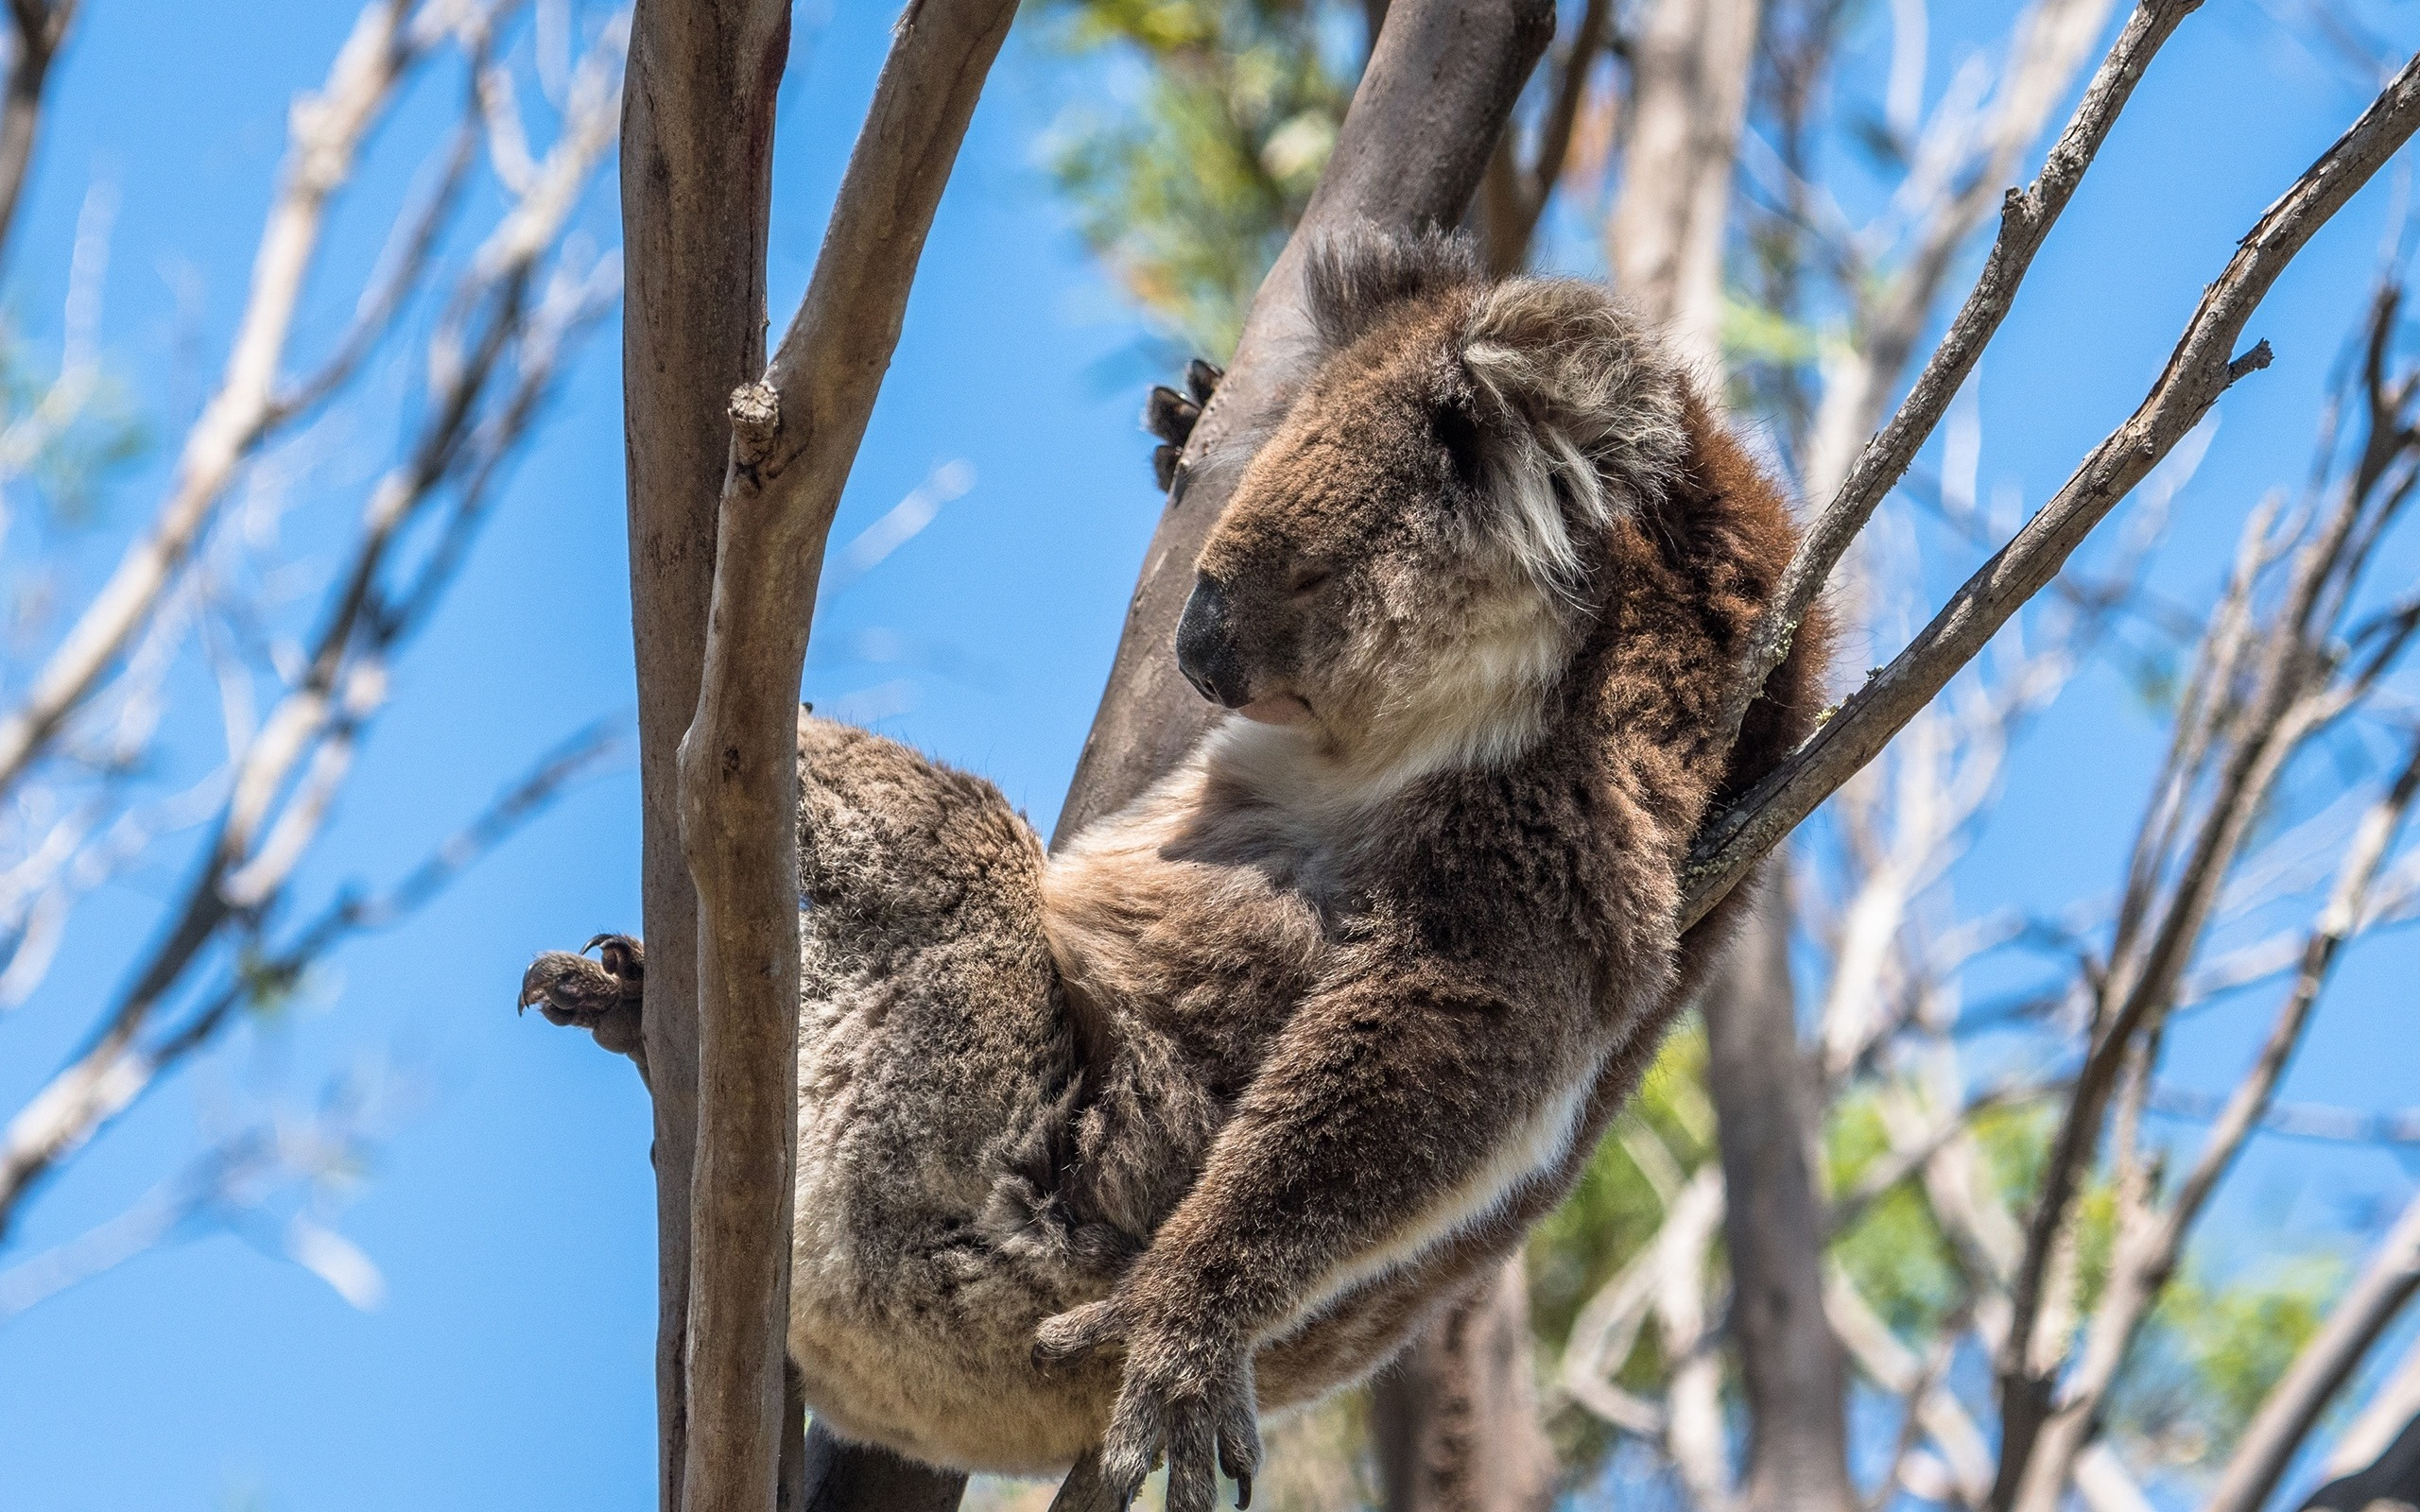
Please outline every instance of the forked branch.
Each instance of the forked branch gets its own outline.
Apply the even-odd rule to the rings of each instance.
[[[700,1509],[763,1509],[774,1506],[785,1391],[799,955],[797,897],[797,696],[828,529],[896,341],[923,245],[987,73],[1014,14],[1014,0],[922,0],[902,18],[848,166],[810,285],[763,378],[731,396],[732,448],[719,507],[715,572],[699,706],[680,751],[680,833],[699,899],[698,1152],[693,1179],[683,1505]]]
[[[2134,415],[2095,448],[2058,493],[1966,582],[1907,647],[1843,704],[1806,744],[1703,833],[1685,872],[1684,923],[1697,922],[1774,845],[1877,753],[2022,605],[2053,577],[2087,535],[2208,411],[2230,385],[2271,360],[2265,342],[2238,356],[2233,346],[2276,277],[2315,233],[2420,127],[2420,59],[2402,70],[2352,128],[2261,216],[2204,298],[2159,378]]]
[[[1811,524],[1748,643],[1725,728],[1736,730],[1770,674],[1786,659],[1795,635],[1848,546],[1906,472],[1964,383],[2011,307],[2023,279],[2157,50],[2202,0],[2147,0],[2130,17],[2031,186],[2004,198],[2000,229],[1980,276],[1901,406],[1882,431],[1868,441],[1834,497]]]

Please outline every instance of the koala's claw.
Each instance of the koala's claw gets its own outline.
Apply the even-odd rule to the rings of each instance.
[[[1180,480],[1182,453],[1224,371],[1198,356],[1188,363],[1184,375],[1185,391],[1157,385],[1149,393],[1143,418],[1144,428],[1163,443],[1153,451],[1152,462],[1155,480],[1163,492],[1174,492]]]
[[[1155,386],[1150,390],[1143,416],[1143,425],[1148,432],[1163,441],[1181,446],[1189,437],[1200,417],[1201,407],[1200,402],[1174,388],[1164,386]]]
[[[535,1005],[551,1024],[588,1029],[602,1047],[616,1053],[637,1055],[641,1048],[644,981],[644,947],[638,939],[616,934],[601,934],[591,938],[579,954],[549,951],[539,955],[525,971],[518,999],[517,1013]],[[584,952],[597,950],[600,960],[591,961]]]
[[[1195,357],[1188,362],[1185,372],[1185,384],[1192,397],[1198,404],[1206,404],[1224,375],[1223,369],[1201,357]]]
[[[1256,1392],[1247,1346],[1193,1338],[1188,1332],[1136,1319],[1116,1297],[1049,1318],[1037,1330],[1035,1356],[1046,1363],[1076,1359],[1103,1348],[1123,1345],[1125,1376],[1101,1450],[1099,1480],[1123,1507],[1164,1457],[1169,1469],[1167,1512],[1213,1512],[1219,1469],[1237,1483],[1238,1507],[1247,1504],[1261,1453],[1256,1428]]]

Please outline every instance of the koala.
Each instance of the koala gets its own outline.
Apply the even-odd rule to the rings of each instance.
[[[1248,1499],[1260,1412],[1309,1401],[1382,1366],[1423,1323],[1491,1274],[1565,1192],[1724,942],[1736,903],[1682,933],[1680,869],[1699,826],[1806,737],[1819,705],[1823,625],[1806,626],[1732,743],[1720,716],[1741,646],[1796,542],[1788,508],[1654,332],[1596,284],[1531,276],[1491,281],[1459,240],[1357,236],[1320,248],[1305,274],[1316,335],[1284,400],[1201,465],[1238,469],[1230,500],[1206,540],[1172,649],[1184,677],[1222,713],[1177,770],[1052,854],[992,785],[869,732],[804,714],[799,730],[803,982],[790,1351],[820,1423],[941,1467],[1032,1474],[1073,1467],[1060,1505],[1116,1505],[1165,1458],[1172,1512],[1204,1512],[1223,1469]],[[627,1049],[645,1001],[639,943],[602,936],[605,960],[549,954],[530,968],[523,1001]],[[1219,376],[1204,365],[1152,402],[1151,427],[1175,447]]]

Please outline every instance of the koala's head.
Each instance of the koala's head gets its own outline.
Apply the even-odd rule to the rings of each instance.
[[[1485,761],[1525,744],[1548,689],[1577,651],[1601,588],[1609,533],[1659,513],[1686,452],[1684,376],[1658,343],[1599,286],[1564,279],[1486,280],[1462,242],[1438,237],[1405,243],[1368,236],[1315,250],[1306,277],[1318,345],[1299,394],[1251,458],[1202,550],[1176,641],[1180,668],[1201,695],[1259,723],[1300,725],[1334,755],[1374,760]]]

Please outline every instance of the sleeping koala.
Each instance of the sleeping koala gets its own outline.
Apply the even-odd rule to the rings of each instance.
[[[1491,283],[1457,241],[1357,238],[1315,254],[1307,279],[1320,340],[1288,403],[1238,450],[1239,481],[1206,542],[1174,647],[1183,674],[1226,714],[1175,772],[1052,855],[992,786],[858,729],[801,718],[803,957],[796,1233],[788,1346],[820,1422],[944,1467],[1035,1474],[1075,1464],[1062,1505],[1118,1501],[1165,1457],[1173,1512],[1202,1512],[1221,1469],[1248,1489],[1259,1410],[1309,1400],[1382,1365],[1421,1324],[1489,1274],[1565,1192],[1720,944],[1727,910],[1682,936],[1678,871],[1700,823],[1806,735],[1817,706],[1821,630],[1804,634],[1729,749],[1717,725],[1740,644],[1795,543],[1786,509],[1657,339],[1595,284],[1528,277]],[[614,936],[602,965],[558,953],[532,965],[523,998],[626,1049],[644,999],[638,944]]]

